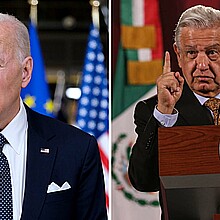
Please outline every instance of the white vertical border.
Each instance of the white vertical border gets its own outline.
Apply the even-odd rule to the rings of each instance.
[[[112,130],[111,121],[112,111],[111,113],[112,106],[112,102],[111,104],[112,98],[112,90],[111,92],[112,84],[111,80],[112,78],[112,64],[111,59],[112,53],[112,18],[111,20],[112,12],[112,4],[111,6],[112,1],[110,0],[108,0],[108,5],[109,11],[108,15],[109,15],[108,23],[108,27],[109,33],[108,41],[109,47],[108,45],[109,55],[108,68],[109,68],[108,72],[109,84],[109,176],[108,180],[109,190],[109,203],[108,218],[109,220],[113,219],[111,218],[112,210],[112,182],[111,184],[112,178],[112,174],[111,176],[112,170],[111,166],[112,150]]]

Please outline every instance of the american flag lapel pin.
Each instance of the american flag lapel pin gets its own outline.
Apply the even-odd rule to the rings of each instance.
[[[41,148],[40,151],[42,153],[49,154],[49,148]]]

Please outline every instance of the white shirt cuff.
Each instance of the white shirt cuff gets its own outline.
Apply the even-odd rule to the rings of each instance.
[[[176,122],[178,117],[178,113],[177,109],[174,108],[174,113],[172,114],[162,114],[159,110],[158,112],[157,106],[155,106],[153,114],[154,116],[161,125],[165,127],[172,127]]]

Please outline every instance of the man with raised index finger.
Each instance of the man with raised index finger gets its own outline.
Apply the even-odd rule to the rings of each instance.
[[[220,91],[220,11],[209,7],[198,5],[186,10],[181,16],[176,27],[173,47],[177,58],[181,73],[171,70],[170,59],[169,51],[165,53],[163,72],[156,82],[157,88],[157,95],[142,101],[136,105],[134,114],[135,130],[138,136],[136,142],[133,147],[129,163],[129,175],[131,183],[137,190],[147,192],[160,191],[160,184],[158,166],[158,127],[165,126],[165,127],[180,126],[207,125],[218,124],[218,115],[211,111],[211,107],[210,103],[215,102],[215,105],[219,105]],[[160,193],[160,203],[162,197]],[[162,212],[162,220],[163,218],[163,210]]]

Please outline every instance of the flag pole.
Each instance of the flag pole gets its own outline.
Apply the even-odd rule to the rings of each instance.
[[[32,23],[36,26],[37,26],[38,20],[37,14],[37,10],[38,0],[28,0],[28,2],[30,5],[30,12],[29,16]]]
[[[99,21],[99,10],[100,2],[97,0],[90,0],[90,4],[92,5],[92,18],[93,24],[95,27],[99,29],[100,26]]]

